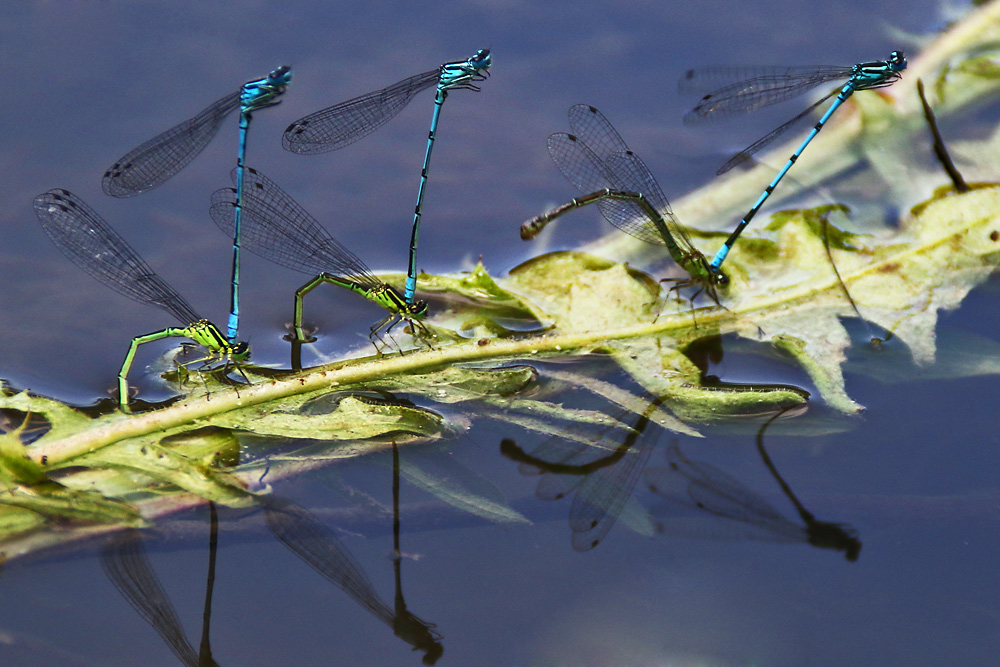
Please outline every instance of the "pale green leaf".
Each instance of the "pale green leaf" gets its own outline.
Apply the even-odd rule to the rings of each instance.
[[[484,497],[472,492],[448,478],[443,479],[426,473],[422,470],[404,460],[401,464],[401,475],[411,484],[426,491],[443,501],[464,511],[494,522],[517,523],[531,523],[528,519],[518,512],[505,504]]]

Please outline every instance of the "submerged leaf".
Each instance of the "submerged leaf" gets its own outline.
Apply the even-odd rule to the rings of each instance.
[[[35,487],[20,487],[0,494],[0,504],[17,507],[35,512],[49,520],[59,522],[138,525],[142,524],[138,512],[127,504],[107,498],[95,491],[69,489],[51,482]]]
[[[558,437],[568,441],[591,445],[593,438],[590,427],[597,426],[607,429],[618,429],[624,437],[634,429],[603,412],[591,410],[578,410],[542,401],[533,400],[511,403],[505,411],[484,412],[481,416],[490,417],[525,430]]]
[[[231,430],[215,427],[204,427],[168,436],[160,440],[159,444],[193,459],[203,461],[206,465],[230,468],[238,465],[240,457],[240,442]]]
[[[803,392],[784,387],[747,385],[722,389],[701,386],[699,369],[684,355],[672,348],[660,345],[656,339],[644,338],[614,343],[615,359],[638,382],[654,395],[663,397],[663,405],[673,411],[677,419],[698,423],[708,423],[752,417],[783,411],[807,402]],[[680,432],[667,424],[660,422],[666,428]],[[659,421],[654,414],[653,420]]]
[[[688,426],[671,414],[657,405],[651,409],[649,399],[640,397],[624,390],[614,384],[569,373],[558,372],[550,370],[547,374],[571,384],[584,388],[637,415],[642,415],[663,428],[672,431],[696,437],[701,437],[698,431]]]
[[[247,507],[253,505],[255,501],[240,482],[232,476],[160,445],[126,442],[117,447],[110,447],[79,458],[74,464],[89,467],[116,467],[147,477],[160,486],[139,485],[135,490],[146,493],[150,490],[171,492],[170,487],[162,488],[163,484],[172,485],[206,500],[210,500],[230,507]]]
[[[487,312],[492,318],[533,319],[534,315],[532,305],[517,294],[502,288],[486,270],[480,259],[472,271],[457,277],[433,275],[422,273],[418,276],[418,288],[423,291],[467,298],[475,302],[475,309],[480,314]]]
[[[325,440],[359,440],[399,433],[429,436],[438,434],[442,427],[443,419],[431,411],[408,405],[383,401],[372,401],[348,394],[336,400],[332,410],[312,412],[275,410],[273,405],[260,406],[226,413],[212,419],[214,424],[259,435],[268,435],[285,438],[303,438]]]
[[[481,494],[471,491],[467,486],[459,484],[453,476],[442,477],[431,474],[404,458],[401,462],[400,473],[410,484],[422,489],[446,503],[471,514],[482,517],[490,521],[502,523],[531,523],[527,518],[497,498],[488,498]]]
[[[374,381],[366,386],[379,388],[388,391],[422,395],[438,403],[446,404],[477,400],[492,397],[505,397],[515,395],[530,387],[536,380],[538,374],[534,367],[527,365],[513,365],[488,368],[473,368],[461,366],[453,366],[428,374],[412,374],[387,377]]]
[[[44,436],[48,439],[57,439],[76,432],[93,425],[93,420],[74,408],[53,399],[28,395],[27,391],[9,395],[6,389],[6,385],[0,380],[0,408],[7,408],[45,416],[52,426]]]
[[[48,523],[46,517],[40,513],[13,505],[5,504],[0,504],[0,545],[0,563],[11,555],[7,547],[8,542],[14,538],[30,532]]]

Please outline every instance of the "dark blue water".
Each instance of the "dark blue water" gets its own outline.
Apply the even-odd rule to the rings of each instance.
[[[129,200],[111,200],[100,191],[100,176],[121,154],[279,64],[292,64],[295,79],[282,104],[254,116],[248,164],[262,168],[375,269],[402,270],[432,98],[427,92],[377,134],[336,154],[301,158],[280,149],[279,134],[289,122],[325,106],[490,47],[494,74],[479,93],[455,92],[444,107],[425,205],[419,266],[430,271],[460,271],[479,258],[497,275],[534,253],[516,237],[519,223],[572,193],[545,151],[545,136],[565,128],[565,109],[582,101],[601,108],[650,165],[671,199],[707,183],[728,150],[741,147],[780,122],[780,116],[692,129],[679,121],[691,101],[677,97],[675,81],[690,66],[731,63],[846,64],[916,47],[887,31],[932,32],[944,24],[933,3],[819,3],[435,3],[432,10],[410,3],[249,3],[240,9],[180,1],[167,5],[13,2],[0,11],[0,56],[7,90],[0,120],[0,332],[0,376],[23,388],[84,404],[107,394],[131,336],[168,325],[166,314],[131,303],[83,275],[48,242],[35,222],[30,198],[51,187],[69,188],[91,204],[201,313],[221,323],[227,306],[230,246],[207,217],[209,193],[228,184],[236,147],[235,116],[198,160],[160,189]],[[404,462],[439,471],[462,466],[489,483],[533,524],[495,525],[448,510],[404,479],[400,494],[401,581],[406,607],[440,633],[444,665],[846,664],[990,664],[997,650],[998,457],[991,410],[998,382],[991,376],[943,380],[857,348],[848,369],[847,391],[868,410],[823,437],[768,436],[768,453],[805,506],[820,519],[853,525],[864,544],[858,561],[804,545],[741,540],[704,541],[637,534],[621,521],[598,548],[581,555],[570,548],[569,501],[536,501],[535,482],[499,453],[504,437],[530,451],[543,437],[482,420],[461,438],[402,455]],[[274,539],[260,516],[222,511],[210,639],[218,664],[419,664],[422,655]],[[109,583],[93,550],[8,566],[0,574],[0,655],[6,665],[178,664],[173,654]],[[392,463],[386,452],[282,484],[274,491],[313,510],[337,535],[391,609],[395,592],[392,515],[356,511],[358,493],[384,509],[391,506]],[[150,561],[196,649],[199,643],[208,559],[208,511],[163,524],[161,539],[149,538]],[[245,266],[243,333],[251,338],[257,361],[284,365],[288,351],[281,338],[301,276],[249,256]],[[756,454],[754,424],[703,429],[705,440],[679,440],[689,458],[711,463],[793,518],[794,511]],[[990,348],[998,323],[997,286],[989,283],[941,319],[942,353]],[[325,332],[321,353],[362,342],[379,308],[337,290],[322,290],[310,312]],[[737,344],[713,372],[730,381],[802,382],[801,370],[765,362]],[[607,230],[594,213],[559,229],[567,247]],[[641,483],[633,501],[657,514],[668,510]],[[662,434],[649,464],[662,467],[670,435]],[[830,417],[817,405],[802,420]]]

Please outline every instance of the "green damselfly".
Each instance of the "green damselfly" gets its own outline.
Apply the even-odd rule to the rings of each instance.
[[[362,260],[341,244],[299,204],[270,179],[249,166],[244,171],[245,189],[243,199],[243,245],[249,251],[284,267],[316,276],[296,291],[294,307],[294,329],[296,341],[308,342],[302,327],[303,297],[322,282],[330,283],[353,291],[385,308],[390,313],[370,328],[370,338],[380,338],[378,331],[386,326],[386,335],[399,322],[405,320],[415,329],[426,330],[419,320],[427,314],[428,306],[424,300],[408,301],[398,291],[375,276]],[[236,206],[237,196],[235,188],[223,188],[213,193],[210,211],[213,219],[223,232],[231,233],[233,221],[232,209]]]
[[[689,278],[676,281],[673,290],[696,285],[718,304],[717,288],[728,283],[728,278],[720,272],[712,270],[706,257],[693,246],[686,232],[674,215],[667,199],[655,178],[640,157],[630,150],[616,130],[600,111],[586,104],[578,104],[569,109],[569,123],[573,133],[560,132],[550,136],[547,143],[550,155],[567,179],[584,195],[521,224],[521,238],[527,240],[533,238],[551,221],[575,209],[595,203],[604,217],[617,228],[647,243],[664,246],[674,261],[689,274]]]
[[[128,398],[127,377],[139,345],[169,337],[185,337],[206,348],[211,355],[204,360],[219,358],[240,362],[250,356],[247,342],[231,343],[214,324],[199,316],[185,300],[147,265],[119,234],[92,209],[75,195],[65,189],[52,189],[34,198],[35,212],[42,227],[52,241],[68,258],[93,277],[114,290],[140,303],[154,305],[168,312],[185,326],[170,327],[134,338],[119,373],[119,404],[127,410]]]

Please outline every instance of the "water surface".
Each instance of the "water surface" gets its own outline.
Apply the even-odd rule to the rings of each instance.
[[[93,206],[199,311],[221,323],[228,299],[229,244],[207,217],[209,194],[227,184],[236,149],[235,117],[190,167],[158,190],[125,201],[103,196],[99,177],[118,156],[242,84],[286,62],[294,67],[294,82],[281,105],[255,115],[248,160],[277,181],[374,269],[402,270],[432,99],[427,92],[377,134],[336,154],[307,158],[283,152],[278,139],[287,123],[322,107],[490,47],[494,74],[479,94],[457,91],[444,108],[425,206],[419,266],[430,271],[460,271],[480,257],[498,275],[537,251],[516,237],[519,223],[573,192],[546,155],[545,136],[565,128],[565,109],[582,101],[599,107],[645,158],[672,199],[709,181],[728,150],[739,148],[780,122],[781,115],[694,129],[679,122],[690,101],[678,97],[674,82],[687,67],[726,63],[843,64],[886,56],[893,48],[916,49],[901,34],[936,30],[944,23],[933,3],[841,2],[814,4],[755,1],[731,3],[436,3],[431,11],[406,3],[256,2],[233,8],[197,3],[15,3],[0,10],[0,53],[9,92],[0,121],[0,266],[6,288],[0,292],[0,376],[20,387],[83,405],[107,395],[131,336],[171,324],[163,313],[134,304],[81,274],[44,238],[31,210],[31,197],[51,187],[69,188]],[[804,438],[773,434],[768,452],[801,501],[818,519],[851,524],[863,545],[857,562],[811,546],[740,539],[700,540],[638,534],[620,520],[600,546],[583,554],[570,548],[569,501],[536,500],[535,483],[499,452],[505,438],[531,451],[544,437],[483,421],[457,439],[400,454],[404,462],[437,470],[464,468],[487,480],[533,524],[496,525],[459,514],[404,480],[400,490],[401,585],[407,610],[437,627],[445,665],[654,664],[988,664],[997,651],[997,451],[990,404],[998,385],[993,377],[878,382],[901,368],[858,346],[848,367],[847,392],[868,409],[864,417],[827,436]],[[219,664],[418,664],[423,656],[382,621],[304,564],[266,529],[263,515],[222,511],[210,634],[212,654]],[[177,664],[177,658],[110,584],[95,545],[74,554],[9,565],[0,576],[4,664]],[[386,451],[284,484],[275,491],[316,513],[365,572],[376,595],[395,610],[391,455]],[[147,536],[148,557],[196,650],[199,645],[208,561],[209,513],[202,508]],[[292,292],[304,278],[251,256],[245,265],[244,328],[259,362],[285,364]],[[790,518],[796,516],[754,448],[759,423],[704,428],[705,440],[679,439],[684,453],[737,479]],[[363,341],[380,310],[345,292],[324,289],[310,310],[326,335],[316,348],[326,354]],[[969,350],[996,338],[997,286],[981,286],[938,326],[953,350]],[[724,360],[711,371],[727,381],[804,383],[801,371],[728,344]],[[608,230],[592,211],[558,230],[566,248]],[[632,506],[667,514],[658,497],[639,485]],[[660,434],[648,465],[663,466],[670,434]],[[358,512],[359,494],[384,512]],[[804,419],[827,417],[818,405]],[[916,191],[906,207],[931,195]]]

